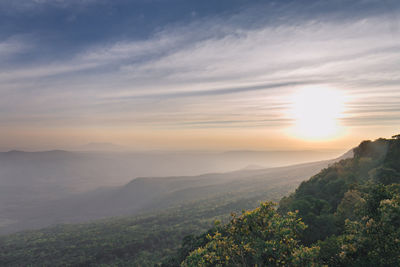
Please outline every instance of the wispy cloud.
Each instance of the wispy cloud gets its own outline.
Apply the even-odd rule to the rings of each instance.
[[[4,40],[0,41],[0,58],[3,62],[13,58],[26,51],[29,50],[30,46],[27,42],[27,38],[23,37],[24,36],[15,35]]]
[[[147,128],[156,123],[159,127],[196,127],[200,128],[231,127],[277,127],[279,120],[284,124],[290,123],[284,111],[287,107],[288,95],[297,88],[312,85],[336,87],[352,97],[342,122],[347,125],[388,124],[400,116],[398,93],[400,77],[400,42],[398,10],[393,8],[390,14],[376,12],[369,15],[348,16],[341,13],[324,15],[329,11],[319,10],[316,4],[309,7],[320,11],[321,15],[310,17],[296,15],[295,9],[270,19],[261,17],[257,20],[253,18],[258,11],[253,8],[221,16],[211,15],[188,21],[171,23],[157,27],[148,36],[135,38],[131,36],[112,38],[80,46],[69,55],[57,56],[44,60],[37,59],[34,54],[41,49],[40,34],[32,33],[31,42],[8,39],[0,42],[0,58],[5,60],[0,65],[0,101],[3,125],[40,122],[47,125],[57,125],[62,122],[76,126],[87,125],[88,121],[102,125],[136,125]],[[52,4],[67,5],[66,1],[37,0],[29,3],[40,5]],[[31,51],[32,60],[16,57],[24,51]],[[278,106],[278,109],[268,109],[267,106]],[[296,5],[291,2],[284,6]]]

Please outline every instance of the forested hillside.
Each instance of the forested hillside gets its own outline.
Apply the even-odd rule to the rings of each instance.
[[[88,224],[66,225],[36,231],[24,232],[0,238],[0,264],[8,266],[34,265],[57,266],[65,265],[80,266],[257,266],[400,266],[400,141],[399,135],[392,138],[363,142],[355,149],[353,158],[343,159],[329,166],[299,185],[295,192],[285,197],[292,185],[287,180],[271,177],[267,179],[264,173],[241,180],[232,179],[219,185],[226,190],[214,186],[199,187],[200,192],[209,198],[198,198],[155,213],[136,217],[114,218]],[[154,202],[162,206],[165,201],[173,203],[175,198],[195,194],[195,188],[182,186],[183,191],[174,191],[166,198],[162,197]],[[301,173],[301,165],[293,168],[290,176]],[[259,203],[266,200],[279,201],[278,209],[272,202]],[[259,205],[255,210],[243,211]]]
[[[109,192],[100,192],[96,195],[77,198],[69,205],[52,202],[48,204],[52,212],[38,213],[31,211],[32,219],[41,220],[44,213],[50,218],[57,218],[58,213],[71,220],[76,219],[89,218],[95,215],[113,215],[121,214],[121,210],[127,212],[139,211],[137,207],[142,207],[140,216],[120,217],[98,221],[94,223],[63,225],[36,231],[23,232],[7,236],[0,237],[0,265],[19,266],[27,264],[53,266],[71,265],[76,266],[97,266],[101,264],[117,264],[121,266],[150,266],[168,260],[179,247],[183,237],[204,232],[213,225],[214,220],[228,221],[231,211],[239,212],[244,209],[256,208],[261,201],[272,200],[277,201],[283,196],[294,190],[299,183],[333,162],[332,160],[277,168],[253,170],[243,170],[226,173],[184,177],[138,178],[124,186]]]
[[[233,216],[228,224],[218,224],[203,235],[185,240],[180,251],[163,266],[175,266],[179,264],[186,266],[331,266],[400,266],[400,136],[395,136],[391,139],[379,139],[375,141],[363,141],[354,151],[354,158],[342,160],[325,169],[307,181],[301,183],[294,193],[280,201],[279,208],[276,212],[271,203],[263,203],[258,209]]]
[[[31,152],[11,151],[0,154],[0,235],[25,230],[38,229],[61,223],[80,223],[112,216],[129,216],[146,212],[159,210],[191,200],[206,199],[222,193],[250,191],[271,185],[271,180],[275,184],[281,180],[292,190],[303,180],[316,173],[332,161],[322,161],[288,167],[272,168],[241,169],[251,163],[268,166],[304,161],[312,156],[326,158],[327,154],[301,151],[271,152],[189,153],[169,153],[93,152],[75,152],[61,151]],[[236,170],[221,173],[222,170]]]
[[[298,210],[298,214],[309,227],[304,233],[303,238],[304,243],[309,244],[327,237],[333,234],[338,234],[343,233],[346,219],[355,219],[357,216],[355,207],[360,206],[364,200],[363,195],[367,194],[376,185],[388,185],[400,182],[400,139],[394,139],[390,140],[384,139],[379,139],[373,142],[367,141],[362,142],[358,147],[354,149],[354,158],[343,160],[324,170],[307,181],[301,183],[295,193],[281,200],[279,209],[281,213]]]

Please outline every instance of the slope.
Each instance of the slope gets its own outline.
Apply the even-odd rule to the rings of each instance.
[[[122,266],[151,266],[162,261],[178,249],[180,241],[185,235],[200,233],[209,228],[216,219],[226,221],[229,217],[230,212],[253,208],[261,201],[270,200],[278,200],[297,186],[303,180],[334,161],[319,162],[286,167],[258,170],[242,170],[234,172],[221,174],[211,174],[189,177],[151,178],[142,178],[136,179],[124,186],[106,194],[108,198],[102,202],[97,202],[97,208],[102,209],[101,214],[109,207],[116,207],[120,204],[127,209],[136,201],[134,192],[140,193],[141,198],[152,194],[151,200],[139,211],[143,214],[132,217],[114,218],[83,224],[62,225],[42,230],[23,232],[7,236],[0,237],[0,264],[10,266],[17,266],[29,264],[35,265],[40,264],[55,266],[67,265],[84,266],[97,266],[101,264],[112,264]],[[94,206],[89,205],[82,209],[88,208],[93,211]],[[115,201],[112,205],[107,201]],[[96,196],[93,200],[100,201]]]

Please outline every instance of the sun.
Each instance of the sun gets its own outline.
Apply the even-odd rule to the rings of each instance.
[[[340,135],[343,130],[339,123],[339,118],[343,115],[345,99],[343,92],[336,89],[325,87],[309,87],[307,88],[300,88],[291,96],[290,103],[290,108],[289,115],[294,122],[294,123],[290,129],[291,134],[301,139],[313,141],[332,139]]]

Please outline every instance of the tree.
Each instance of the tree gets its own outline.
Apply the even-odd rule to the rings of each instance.
[[[392,185],[388,186],[376,185],[371,187],[371,191],[366,199],[364,215],[360,221],[346,221],[346,234],[342,236],[342,250],[339,255],[345,266],[400,266],[400,204],[399,185]]]
[[[400,134],[398,134],[391,137],[394,139],[400,139]]]
[[[195,250],[188,256],[182,264],[184,266],[313,266],[318,254],[318,247],[305,247],[299,244],[298,238],[300,234],[307,226],[300,220],[295,212],[290,212],[285,216],[279,215],[274,208],[273,203],[266,203],[262,203],[260,207],[252,211],[244,212],[241,216],[233,215],[230,223],[218,231],[213,235],[208,236],[209,241],[206,245]]]
[[[359,218],[359,217],[356,211],[360,206],[364,204],[365,200],[362,197],[359,191],[355,190],[350,190],[345,193],[345,194],[338,207],[335,215],[339,217],[341,222],[346,220],[344,219],[348,219],[353,221]]]

